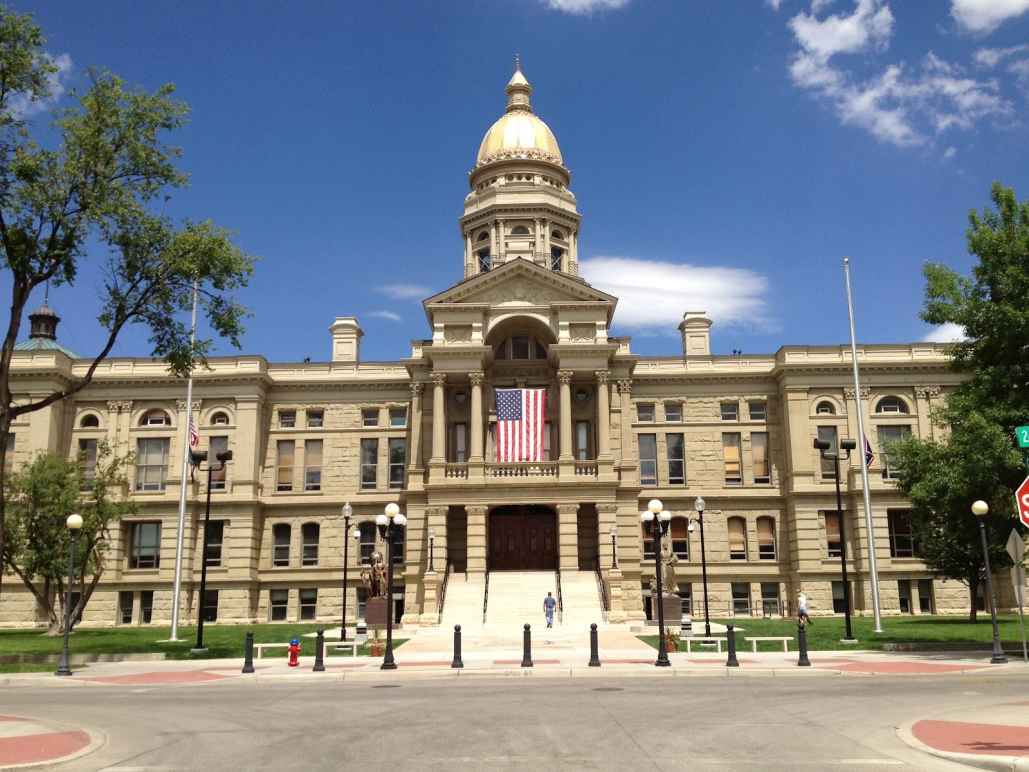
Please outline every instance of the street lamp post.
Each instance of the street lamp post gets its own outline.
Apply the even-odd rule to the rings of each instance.
[[[220,471],[224,469],[226,463],[232,459],[233,454],[231,450],[227,450],[216,455],[219,466],[215,467],[209,464],[207,468],[207,484],[201,567],[201,580],[198,601],[198,619],[196,645],[190,652],[198,655],[207,651],[203,644],[204,622],[204,607],[206,591],[207,569],[208,562],[207,558],[211,501],[211,484],[213,471]],[[194,468],[198,468],[200,464],[208,458],[208,451],[190,451],[190,460]]]
[[[346,640],[346,617],[347,595],[348,561],[348,550],[350,525],[350,521],[352,514],[352,507],[348,501],[342,507],[341,511],[344,521],[344,527],[343,542],[344,546],[343,557],[342,609],[341,618],[341,629],[340,638],[341,642]]]
[[[387,541],[387,586],[386,590],[387,598],[387,630],[386,647],[383,662],[381,666],[381,670],[392,670],[398,668],[394,658],[392,639],[393,602],[393,543],[394,529],[402,529],[406,524],[406,517],[400,512],[397,503],[391,503],[386,506],[384,514],[377,515],[376,522],[380,537]]]
[[[834,466],[834,476],[838,519],[840,534],[840,550],[842,581],[844,594],[845,636],[844,640],[849,642],[854,640],[852,632],[851,617],[851,597],[847,566],[845,527],[845,520],[842,505],[839,460],[849,460],[851,452],[856,448],[856,440],[847,439],[840,441],[840,451],[830,452],[831,446],[830,442],[814,438],[813,447],[818,450],[822,458],[832,459]],[[846,455],[842,455],[842,451],[846,451]]]
[[[63,646],[58,668],[55,674],[59,676],[69,676],[73,674],[70,668],[69,645],[69,639],[72,616],[71,602],[72,594],[72,587],[74,580],[74,554],[77,535],[83,524],[81,515],[73,513],[66,520],[66,526],[70,532],[68,563],[68,585],[66,589]]]
[[[705,628],[705,636],[711,637],[711,632],[709,614],[708,587],[706,565],[706,554],[703,516],[706,505],[703,497],[697,497],[695,501],[695,509],[698,514],[698,520],[700,529],[702,560],[702,573],[704,604]],[[693,530],[693,525],[691,522],[689,530]]]
[[[990,598],[990,606],[993,638],[991,663],[998,664],[1006,663],[1007,659],[1002,650],[996,610],[997,603],[993,588],[984,520],[989,511],[989,506],[985,501],[977,500],[972,505],[971,509],[977,520],[980,532],[985,568],[987,587],[987,592]]]
[[[658,655],[654,665],[660,667],[670,666],[666,646],[663,602],[662,571],[661,559],[662,553],[662,538],[669,526],[672,514],[663,509],[663,504],[660,500],[654,499],[648,503],[647,510],[641,513],[641,520],[645,528],[649,528],[655,542],[655,564],[657,599],[657,612],[659,628],[659,636]]]
[[[617,552],[617,526],[612,524],[610,532],[612,555],[612,569],[618,569]]]

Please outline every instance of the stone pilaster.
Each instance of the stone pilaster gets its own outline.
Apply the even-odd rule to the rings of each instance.
[[[572,443],[572,423],[570,386],[574,371],[568,370],[559,370],[557,374],[560,386],[559,409],[560,430],[559,434],[560,450],[559,460],[563,462],[573,460]]]
[[[578,548],[578,516],[579,504],[557,504],[558,518],[558,534],[559,566],[562,571],[579,571]]]
[[[433,384],[432,454],[431,463],[444,463],[446,454],[446,442],[445,388],[446,378],[446,373],[433,373],[431,377]]]
[[[413,471],[421,470],[421,441],[422,419],[422,396],[424,384],[420,382],[412,382],[410,386],[410,396],[409,426],[410,438],[409,469]]]
[[[471,386],[470,422],[471,428],[469,462],[474,463],[481,463],[483,459],[483,424],[482,393],[485,376],[482,371],[471,371],[469,375]]]
[[[482,573],[486,571],[487,544],[486,519],[488,507],[483,505],[471,505],[465,507],[467,516],[467,573],[471,574]]]

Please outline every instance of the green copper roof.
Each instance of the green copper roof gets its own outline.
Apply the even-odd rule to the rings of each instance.
[[[76,353],[63,346],[56,341],[48,338],[36,337],[18,343],[14,346],[16,351],[58,351],[73,359],[81,358]]]

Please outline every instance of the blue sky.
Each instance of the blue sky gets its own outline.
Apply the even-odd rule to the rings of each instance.
[[[169,201],[167,212],[179,218],[210,218],[234,231],[241,246],[262,258],[242,301],[253,311],[242,350],[276,360],[327,359],[328,325],[336,315],[357,314],[365,330],[363,358],[392,359],[408,355],[410,339],[428,336],[420,299],[461,279],[462,245],[457,223],[479,140],[500,113],[515,51],[534,87],[533,106],[558,137],[584,220],[579,244],[584,276],[622,298],[614,332],[634,336],[634,349],[643,354],[678,353],[676,323],[685,309],[707,308],[714,316],[713,347],[717,351],[771,352],[783,344],[844,343],[847,330],[840,257],[852,256],[860,340],[871,342],[922,340],[932,331],[917,318],[923,292],[921,265],[930,259],[968,270],[964,233],[968,209],[987,206],[990,182],[998,178],[1029,198],[1029,0],[726,0],[385,0],[375,3],[290,2],[14,2],[17,11],[32,11],[48,35],[48,50],[62,62],[63,104],[84,84],[86,67],[104,66],[148,90],[171,80],[192,110],[189,126],[175,137],[192,183]],[[56,288],[50,300],[64,318],[61,341],[85,356],[99,349],[94,272],[85,269],[76,288]],[[135,330],[119,343],[118,354],[148,355],[145,330]]]

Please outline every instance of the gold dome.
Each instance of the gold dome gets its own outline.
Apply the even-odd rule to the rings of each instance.
[[[530,101],[532,89],[516,61],[516,70],[506,88],[508,102],[505,115],[495,122],[485,134],[477,154],[476,167],[495,161],[516,158],[529,158],[547,161],[563,167],[563,159],[555,136],[545,122],[533,114]]]

